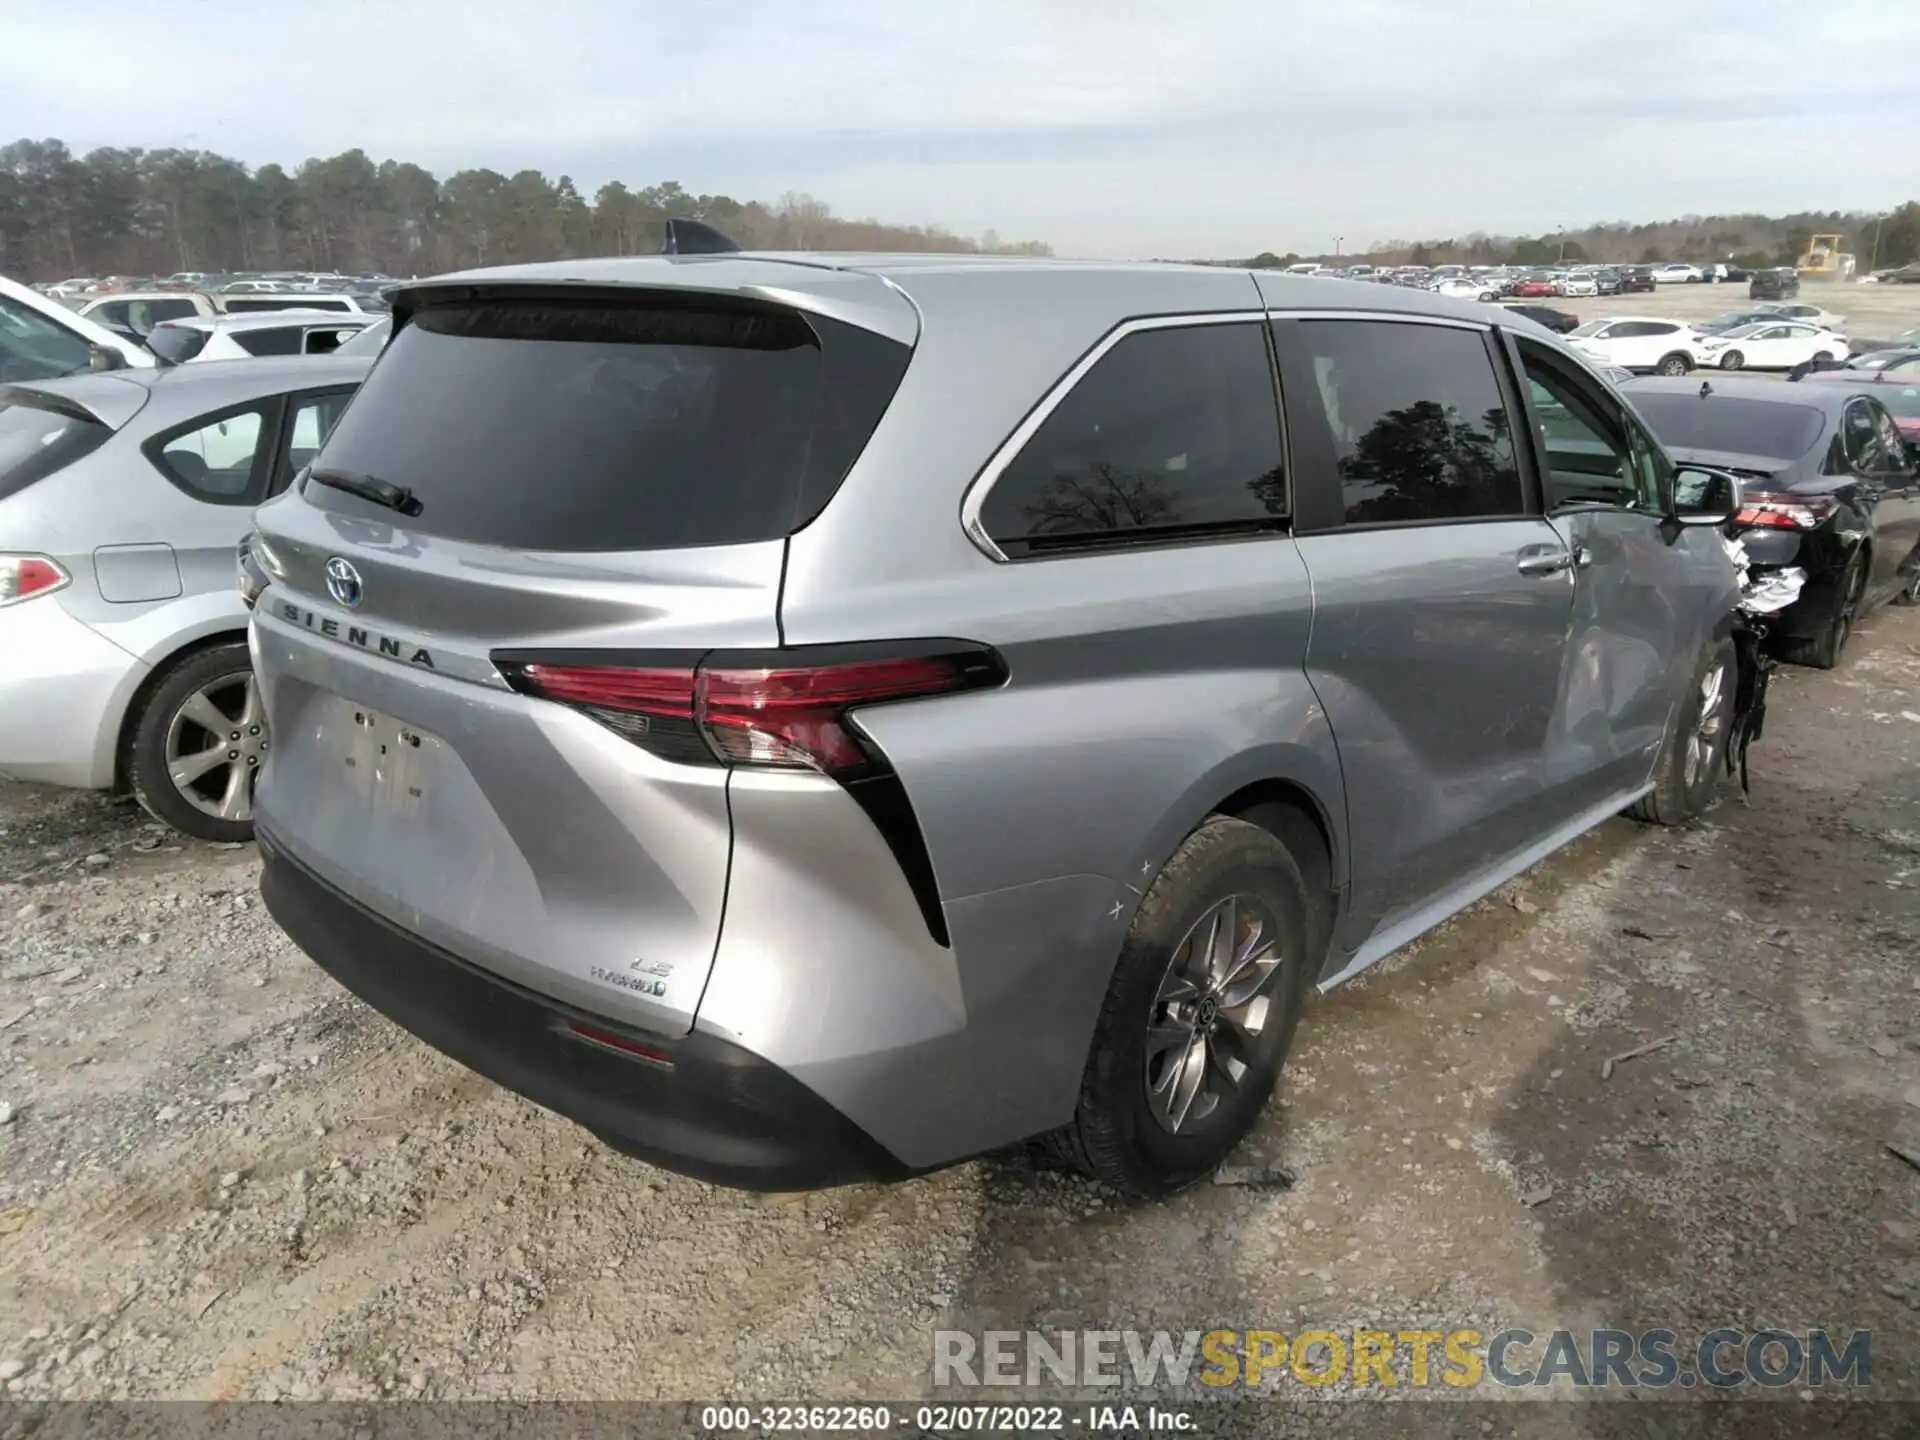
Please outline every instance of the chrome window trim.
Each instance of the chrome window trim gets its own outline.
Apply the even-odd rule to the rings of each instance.
[[[1298,309],[1288,308],[1150,316],[1124,321],[1112,328],[1055,384],[990,457],[963,494],[959,510],[962,528],[975,548],[995,563],[1013,563],[985,530],[981,514],[995,484],[1041,426],[1095,365],[1123,339],[1140,332],[1207,325],[1267,323],[1277,320],[1323,320],[1380,321],[1421,324],[1486,333],[1498,322],[1386,309]]]

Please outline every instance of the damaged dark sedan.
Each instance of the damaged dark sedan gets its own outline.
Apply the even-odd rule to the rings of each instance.
[[[1797,543],[1791,559],[1808,577],[1801,598],[1774,621],[1775,644],[1782,659],[1823,669],[1837,665],[1859,616],[1882,602],[1920,600],[1920,460],[1872,385],[1841,370],[1787,384],[1759,379],[1642,377],[1621,388],[1670,454],[1682,462],[1718,467],[1741,477],[1746,489],[1735,532],[1766,529],[1791,535]]]

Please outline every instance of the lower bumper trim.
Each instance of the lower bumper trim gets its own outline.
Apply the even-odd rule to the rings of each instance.
[[[629,1037],[622,1025],[537,994],[447,953],[377,915],[308,870],[265,832],[257,834],[263,861],[261,890],[267,909],[300,948],[347,989],[420,1039],[477,1072],[586,1128],[616,1150],[698,1179],[746,1190],[788,1191],[908,1177],[909,1169],[852,1121],[783,1070],[740,1046],[697,1032],[676,1039],[631,1031],[630,1038],[648,1057],[585,1040],[569,1027],[576,1022],[597,1033]]]

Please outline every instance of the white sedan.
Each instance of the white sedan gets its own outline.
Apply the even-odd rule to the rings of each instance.
[[[1796,322],[1752,324],[1717,334],[1700,337],[1693,348],[1697,364],[1727,369],[1786,369],[1821,358],[1843,363],[1848,355],[1847,337],[1812,325]]]
[[[1449,277],[1430,286],[1432,292],[1445,297],[1471,299],[1490,302],[1498,298],[1499,292],[1498,286],[1492,282],[1466,277]]]
[[[1837,332],[1844,326],[1845,318],[1814,305],[1794,302],[1760,304],[1757,308],[1790,320]]]
[[[1702,273],[1698,267],[1684,262],[1668,262],[1653,266],[1651,274],[1656,284],[1681,283],[1695,283],[1701,281]]]

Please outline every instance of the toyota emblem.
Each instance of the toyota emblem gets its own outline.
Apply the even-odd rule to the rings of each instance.
[[[349,561],[339,556],[328,559],[325,568],[325,579],[328,592],[335,601],[348,609],[357,608],[362,598],[362,582],[359,572]]]

